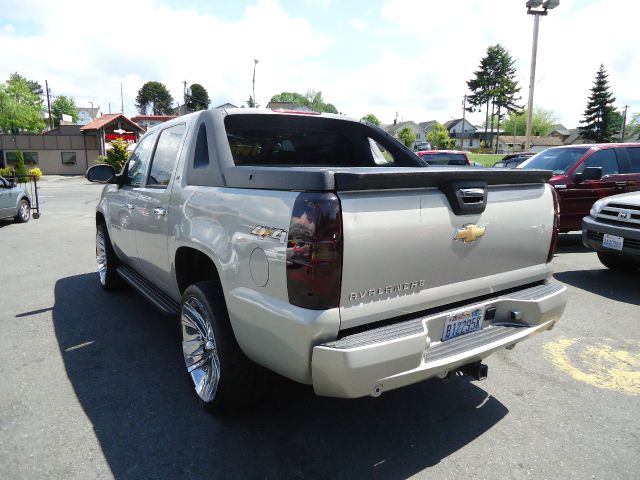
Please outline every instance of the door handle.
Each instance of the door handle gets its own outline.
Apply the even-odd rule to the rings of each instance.
[[[622,188],[626,186],[627,182],[622,181],[620,182],[615,182],[616,186],[617,187]]]
[[[128,210],[133,210],[135,208],[133,203],[129,203],[129,202],[125,204],[125,205]]]
[[[157,207],[153,210],[156,215],[161,216],[165,216],[166,214],[166,209],[161,207]]]

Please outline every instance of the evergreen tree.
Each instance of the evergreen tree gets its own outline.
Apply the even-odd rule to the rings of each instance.
[[[606,72],[603,64],[601,64],[595,79],[583,118],[579,123],[583,125],[578,128],[582,136],[597,143],[603,143],[610,142],[614,133],[617,131],[620,125],[615,125],[616,121],[615,110],[613,106],[615,99],[609,89]]]
[[[211,102],[207,91],[202,85],[198,84],[192,84],[190,88],[190,94],[186,95],[185,98],[187,109],[190,112],[208,109]]]
[[[174,113],[174,109],[172,105],[174,100],[164,84],[156,81],[149,81],[144,84],[138,92],[136,99],[136,107],[141,115],[146,115],[150,108],[152,115],[170,115]]]
[[[370,113],[364,116],[360,119],[368,122],[376,126],[380,126],[381,123],[379,119],[373,114]]]
[[[466,109],[471,112],[485,108],[485,138],[488,126],[493,131],[494,119],[497,119],[497,128],[499,129],[500,120],[504,114],[518,111],[523,107],[516,104],[519,99],[520,88],[515,78],[516,73],[515,62],[510,53],[500,44],[488,47],[486,56],[482,59],[478,70],[474,73],[475,77],[466,83],[473,94],[467,97],[470,107]],[[491,106],[491,118],[489,114],[489,106]]]

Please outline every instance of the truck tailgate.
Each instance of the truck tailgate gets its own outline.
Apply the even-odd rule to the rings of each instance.
[[[344,241],[343,268],[340,304],[341,330],[447,304],[541,280],[550,274],[551,268],[547,261],[553,229],[553,199],[550,187],[544,183],[525,183],[512,185],[486,185],[486,207],[481,213],[455,214],[448,197],[441,189],[435,187],[400,189],[339,191],[343,220]]]

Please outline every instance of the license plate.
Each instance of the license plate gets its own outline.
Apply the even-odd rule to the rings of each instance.
[[[455,312],[446,316],[442,340],[444,341],[469,333],[481,330],[484,317],[484,307],[464,310]]]
[[[620,251],[623,249],[624,238],[622,237],[608,234],[604,234],[603,237],[602,245],[609,248]]]

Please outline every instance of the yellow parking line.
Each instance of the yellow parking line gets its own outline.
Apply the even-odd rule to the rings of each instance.
[[[556,368],[567,373],[576,380],[581,381],[598,388],[615,391],[630,395],[640,395],[640,342],[628,340],[626,349],[617,349],[607,345],[606,339],[599,339],[592,342],[588,339],[572,338],[560,338],[544,346],[544,348]]]

